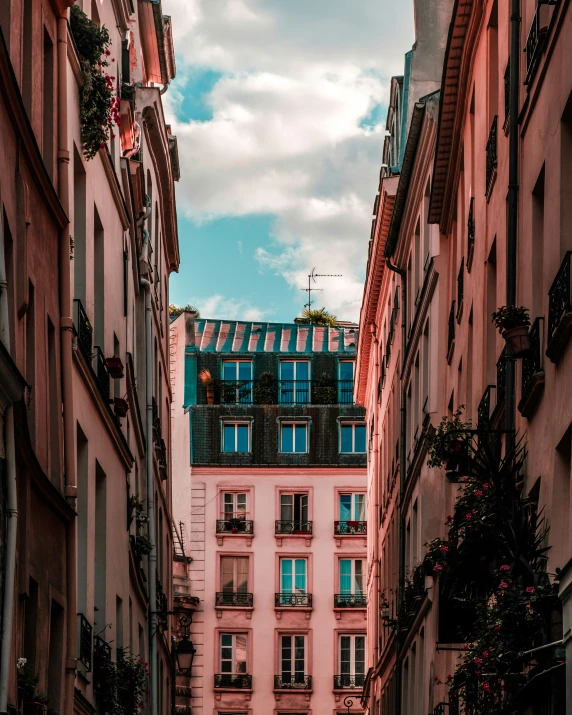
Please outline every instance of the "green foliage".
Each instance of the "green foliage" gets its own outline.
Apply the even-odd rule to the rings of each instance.
[[[263,372],[259,377],[254,386],[253,397],[255,404],[266,405],[270,405],[277,404],[278,399],[277,380],[272,372]]]
[[[336,327],[338,326],[336,316],[330,313],[323,306],[322,308],[313,310],[308,308],[305,308],[302,313],[302,317],[309,323],[313,325]]]
[[[190,312],[195,313],[195,318],[200,318],[200,313],[197,308],[190,304],[185,305],[184,307],[178,306],[175,304],[169,304],[169,316],[172,321],[184,312]]]
[[[33,669],[31,665],[28,664],[25,658],[19,658],[17,664],[17,670],[18,692],[19,699],[23,702],[33,702],[36,700],[37,692],[36,690],[39,680],[38,676]]]
[[[317,380],[313,392],[313,402],[316,404],[329,405],[337,403],[337,393],[335,380],[327,373],[323,373]]]
[[[70,27],[72,36],[79,55],[82,69],[83,82],[80,92],[80,110],[81,132],[84,156],[88,160],[92,159],[101,148],[105,148],[112,132],[113,123],[120,125],[119,99],[114,92],[115,86],[115,78],[106,72],[109,62],[111,39],[105,26],[100,27],[92,21],[87,16],[77,5],[72,5],[70,16]]]
[[[471,429],[471,423],[462,421],[460,418],[464,406],[462,406],[454,413],[453,418],[443,417],[437,429],[434,433],[427,435],[428,453],[429,453],[428,466],[434,468],[439,468],[458,453],[465,449],[468,444],[469,433]]]
[[[492,314],[492,321],[500,332],[503,333],[508,330],[518,327],[530,327],[530,322],[529,311],[527,307],[503,306]]]

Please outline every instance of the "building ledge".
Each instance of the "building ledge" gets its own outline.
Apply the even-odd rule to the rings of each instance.
[[[274,609],[277,619],[281,621],[283,612],[304,613],[306,620],[310,620],[313,608],[305,606],[304,607],[296,606],[275,606]]]
[[[353,607],[342,608],[338,607],[334,609],[336,620],[341,620],[343,614],[350,614],[355,612],[363,614],[363,618],[367,620],[367,606],[351,606]]]
[[[518,409],[522,416],[528,419],[533,415],[541,398],[544,391],[545,379],[545,372],[542,370],[533,374],[530,378],[523,392],[520,400],[518,404]]]
[[[254,608],[251,606],[215,606],[215,610],[217,613],[217,618],[222,618],[224,612],[233,612],[244,613],[247,619],[251,619]]]

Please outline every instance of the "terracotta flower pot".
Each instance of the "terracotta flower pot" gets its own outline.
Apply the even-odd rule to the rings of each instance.
[[[505,340],[508,350],[512,357],[520,357],[530,350],[530,341],[529,328],[526,326],[519,326],[505,331],[501,334]]]
[[[110,357],[106,359],[106,366],[109,374],[111,378],[115,379],[119,379],[123,378],[124,374],[124,367],[122,362],[119,357]]]
[[[118,417],[123,418],[127,415],[129,408],[128,402],[124,399],[115,397],[113,401],[114,405],[114,414]]]

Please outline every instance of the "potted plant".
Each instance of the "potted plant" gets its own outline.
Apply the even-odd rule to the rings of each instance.
[[[507,306],[503,306],[492,314],[492,320],[495,325],[505,340],[508,350],[513,357],[520,357],[530,349],[530,339],[529,332],[530,322],[529,311],[526,307]]]
[[[211,372],[207,368],[203,368],[199,373],[199,378],[204,386],[206,391],[207,404],[213,405],[215,400],[215,392],[216,380],[212,377]]]
[[[39,678],[28,664],[26,658],[19,658],[17,662],[18,697],[21,704],[24,715],[43,715],[47,708],[47,698],[37,693],[37,686]]]
[[[109,357],[105,360],[107,369],[109,374],[111,378],[116,379],[120,379],[124,377],[124,366],[120,357]]]
[[[277,404],[277,382],[273,373],[268,371],[262,373],[256,382],[254,389],[254,401],[256,404],[267,405]]]
[[[114,409],[114,413],[117,417],[122,418],[126,417],[127,413],[128,413],[129,407],[127,400],[119,397],[114,397],[113,399]]]
[[[437,429],[431,434],[427,435],[429,457],[427,466],[439,468],[445,464],[448,471],[454,470],[467,457],[469,444],[468,435],[471,429],[471,422],[463,422],[460,418],[464,405],[457,409],[452,418],[443,417]]]
[[[327,373],[323,373],[318,379],[314,389],[313,400],[315,404],[329,405],[337,403],[337,398],[335,385],[335,381]]]

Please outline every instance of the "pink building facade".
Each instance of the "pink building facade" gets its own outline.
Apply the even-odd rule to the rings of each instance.
[[[351,712],[361,712],[360,695],[366,673],[366,511],[365,428],[362,409],[353,405],[353,377],[357,332],[355,327],[329,328],[305,325],[261,324],[197,319],[185,312],[171,324],[172,368],[175,405],[172,436],[179,447],[174,456],[174,508],[190,557],[190,592],[199,599],[190,633],[197,652],[191,680],[193,713],[347,713],[343,698],[352,697]],[[197,375],[205,368],[218,380],[212,405]],[[183,586],[183,579],[175,581],[175,595]]]
[[[503,680],[504,706],[512,713],[571,713],[569,661],[560,649],[569,643],[570,438],[569,324],[570,318],[570,233],[567,219],[569,188],[569,110],[572,76],[565,54],[570,42],[570,13],[566,3],[523,2],[517,33],[519,76],[510,71],[511,13],[507,3],[459,1],[452,10],[438,93],[429,98],[410,92],[406,135],[396,136],[402,125],[394,119],[403,110],[403,80],[396,78],[392,86],[384,164],[375,213],[360,324],[356,382],[357,402],[366,406],[370,448],[368,468],[368,653],[370,670],[364,693],[364,705],[373,713],[408,715],[479,710],[490,686],[483,677],[471,700],[462,687],[460,700],[447,682],[454,678],[475,617],[448,597],[447,577],[428,567],[427,544],[438,538],[451,545],[448,522],[458,519],[458,501],[472,472],[427,466],[431,438],[444,415],[450,419],[459,408],[479,451],[494,434],[506,456],[514,433],[527,442],[527,459],[518,474],[521,493],[535,514],[542,511],[548,527],[546,560],[527,587],[530,595],[542,588],[551,604],[546,622],[530,647],[543,647],[525,660],[517,689]],[[512,302],[531,311],[530,349],[519,358],[507,360],[505,340],[491,321],[492,312]],[[518,196],[515,234],[509,207],[510,135],[516,131]],[[507,563],[502,588],[518,588],[527,579]],[[510,123],[511,78],[517,90],[518,125]],[[400,145],[404,149],[401,162],[391,160]],[[516,282],[516,297],[510,298],[513,276]]]

